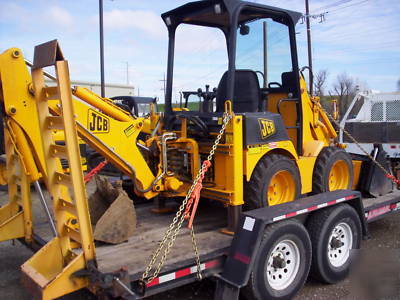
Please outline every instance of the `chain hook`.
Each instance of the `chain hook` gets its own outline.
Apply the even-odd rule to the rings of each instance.
[[[174,218],[155,252],[151,256],[150,261],[143,274],[142,275],[142,281],[147,284],[151,283],[159,274],[173,245],[185,219],[186,214],[185,213],[188,203],[192,195],[202,176],[204,177],[206,170],[203,169],[204,165],[200,169],[187,193]],[[233,118],[232,106],[232,102],[228,100],[225,103],[225,110],[223,118],[222,126],[206,160],[211,162],[217,148],[229,122]],[[197,279],[202,280],[200,259],[195,236],[194,227],[192,226],[190,230],[197,268]],[[165,249],[152,275],[149,274],[152,270],[163,249]]]

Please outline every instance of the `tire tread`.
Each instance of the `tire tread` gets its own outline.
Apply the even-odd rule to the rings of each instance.
[[[313,278],[319,281],[326,283],[334,283],[338,280],[333,280],[329,278],[322,271],[319,267],[319,259],[317,251],[321,237],[328,219],[335,210],[350,210],[354,213],[358,220],[355,225],[357,226],[359,230],[358,234],[361,236],[361,224],[359,220],[358,215],[352,206],[346,203],[343,203],[338,205],[320,210],[311,215],[307,222],[307,228],[311,241],[312,249],[313,253],[311,262],[310,275]]]
[[[337,153],[345,153],[351,161],[351,159],[347,152],[340,148],[332,146],[330,146],[322,149],[322,150],[318,156],[317,160],[315,164],[313,174],[312,189],[312,193],[315,194],[322,193],[327,191],[324,180],[325,176],[324,176],[327,171],[327,166],[332,156],[333,156]],[[352,183],[353,176],[350,176]],[[351,175],[354,173],[351,170]]]
[[[284,161],[290,163],[295,168],[297,172],[297,176],[300,181],[300,176],[296,164],[285,155],[272,153],[273,154],[268,154],[261,158],[257,164],[252,174],[251,178],[249,182],[245,182],[244,187],[244,193],[245,205],[244,203],[245,210],[255,209],[263,207],[263,202],[260,198],[260,192],[263,188],[263,184],[265,183],[265,175],[269,167],[276,163],[280,161]],[[298,182],[297,183],[300,187],[300,182]],[[265,206],[268,205],[266,201]]]

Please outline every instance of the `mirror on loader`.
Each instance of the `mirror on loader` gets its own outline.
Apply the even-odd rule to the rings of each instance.
[[[190,3],[161,15],[169,30],[168,65],[165,103],[166,121],[166,128],[172,129],[177,126],[176,113],[173,109],[172,100],[178,90],[194,91],[206,83],[216,87],[214,103],[200,103],[196,107],[197,113],[178,110],[180,116],[195,115],[202,128],[201,132],[207,132],[206,114],[220,115],[223,111],[225,100],[232,100],[234,113],[250,113],[267,111],[281,114],[287,127],[291,127],[289,135],[297,147],[298,153],[302,153],[301,132],[301,107],[299,99],[300,93],[297,54],[294,25],[300,17],[299,13],[243,1],[220,0]],[[290,112],[279,111],[279,100],[284,99],[293,99]],[[187,43],[188,34],[195,35],[198,43]],[[199,132],[200,125],[193,125],[192,132]]]

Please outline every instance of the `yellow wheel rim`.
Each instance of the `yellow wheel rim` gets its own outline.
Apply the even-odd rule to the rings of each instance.
[[[328,186],[329,184],[329,191],[332,191],[340,189],[347,189],[349,184],[349,168],[346,162],[342,160],[337,160],[333,165],[330,171],[328,179],[329,181]]]
[[[271,206],[284,203],[289,202],[294,200],[296,195],[296,185],[292,175],[289,171],[281,170],[275,174],[271,179],[267,192],[268,201],[268,205]]]

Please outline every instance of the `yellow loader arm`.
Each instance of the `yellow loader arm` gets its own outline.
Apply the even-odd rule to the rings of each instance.
[[[137,143],[137,138],[145,124],[145,119],[132,117],[126,112],[113,104],[111,100],[102,98],[88,90],[76,86],[73,90],[73,102],[79,137],[101,154],[125,174],[132,178],[136,186],[136,191],[147,198],[151,198],[157,195],[153,188],[162,176],[161,169],[156,177],[149,167],[138,148]],[[15,134],[15,138],[20,140],[19,144],[27,146],[20,151],[26,165],[27,173],[34,177],[32,181],[46,174],[43,166],[44,155],[40,140],[40,132],[37,117],[32,79],[26,66],[21,50],[13,48],[6,51],[0,55],[0,73],[1,87],[0,100],[4,106],[6,127],[12,130]],[[53,99],[48,101],[51,114],[57,116],[60,112],[58,99]],[[16,130],[22,134],[16,134]],[[149,128],[148,123],[145,127]]]

